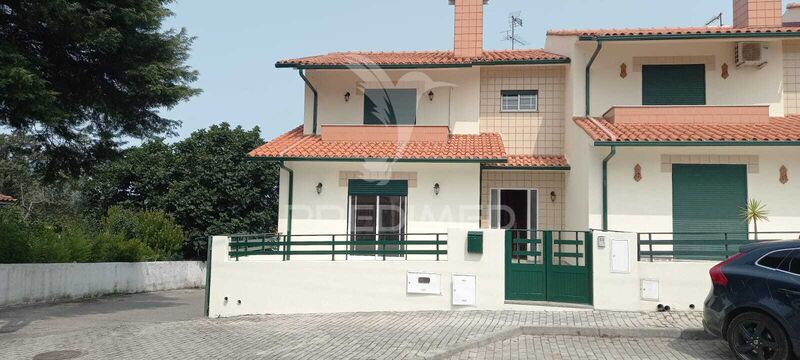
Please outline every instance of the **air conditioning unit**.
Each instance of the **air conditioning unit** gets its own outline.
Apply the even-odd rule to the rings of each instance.
[[[756,42],[741,42],[736,44],[735,51],[735,59],[737,67],[746,66],[756,67],[760,68],[767,64],[768,45],[766,43]]]

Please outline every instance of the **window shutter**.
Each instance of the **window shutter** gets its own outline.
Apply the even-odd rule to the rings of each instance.
[[[349,195],[360,195],[383,196],[407,196],[408,192],[408,180],[349,180],[348,191]]]
[[[643,65],[643,94],[642,105],[706,105],[705,64],[697,65]]]

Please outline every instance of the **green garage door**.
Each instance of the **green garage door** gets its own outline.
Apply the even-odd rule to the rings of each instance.
[[[745,165],[701,165],[673,164],[673,227],[676,256],[684,258],[713,259],[720,257],[712,252],[725,250],[722,246],[704,243],[700,245],[691,245],[691,241],[722,240],[726,238],[747,240],[748,225],[740,218],[740,211],[747,203],[747,170]],[[697,255],[703,251],[711,252],[708,256]],[[686,245],[678,245],[682,240]],[[688,233],[706,233],[701,235]]]

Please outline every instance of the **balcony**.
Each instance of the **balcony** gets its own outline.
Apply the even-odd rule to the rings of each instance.
[[[444,143],[448,141],[449,130],[448,126],[433,126],[399,125],[388,126],[380,125],[321,125],[321,135],[323,142],[396,142],[400,140],[407,142],[439,142]]]
[[[614,106],[602,116],[607,121],[614,124],[639,124],[644,123],[673,124],[700,124],[704,123],[725,124],[764,123],[769,122],[769,106],[765,105],[745,106],[699,106]]]

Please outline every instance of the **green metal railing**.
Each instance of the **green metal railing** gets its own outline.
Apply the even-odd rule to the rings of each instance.
[[[391,234],[329,234],[291,235],[291,242],[287,238],[287,234],[232,235],[229,245],[229,256],[237,261],[242,257],[267,255],[280,256],[283,261],[289,261],[293,255],[302,256],[330,256],[331,262],[344,257],[345,260],[352,256],[367,257],[374,257],[382,260],[407,259],[409,255],[430,255],[438,261],[447,254],[447,234],[441,233],[407,233],[401,234],[393,233]]]
[[[723,260],[739,252],[741,246],[758,242],[795,239],[800,236],[800,232],[789,231],[791,232],[760,232],[756,233],[730,232],[699,232],[683,233],[661,232],[637,233],[638,242],[637,255],[639,261],[702,260]]]
[[[574,259],[574,264],[578,264],[581,259],[585,257],[584,248],[587,237],[587,231],[557,230],[537,230],[511,229],[512,242],[511,257],[519,263],[519,259],[526,259],[532,257],[534,263],[538,263],[543,254],[545,241],[552,245],[552,257],[555,265],[559,265],[566,264],[568,260]]]

